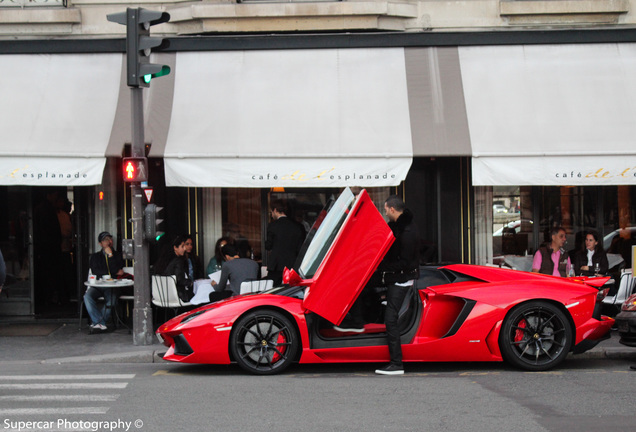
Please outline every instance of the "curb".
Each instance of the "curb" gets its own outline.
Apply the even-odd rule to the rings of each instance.
[[[625,348],[615,347],[609,347],[607,348],[593,350],[578,354],[574,354],[570,353],[567,358],[582,359],[636,359],[636,349]]]
[[[81,363],[161,363],[166,362],[163,358],[164,350],[153,350],[151,351],[141,351],[85,356],[80,356],[57,358],[42,360],[40,364],[58,364]]]

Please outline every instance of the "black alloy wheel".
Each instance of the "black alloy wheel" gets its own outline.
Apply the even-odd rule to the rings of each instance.
[[[499,339],[499,343],[503,358],[508,362],[522,369],[533,371],[542,371],[550,369],[556,366],[564,360],[571,348],[573,335],[570,323],[564,312],[557,307],[547,302],[539,301],[532,301],[517,306],[509,312],[503,323]]]
[[[231,338],[231,350],[234,357],[240,367],[249,372],[256,374],[263,375],[280,373],[294,361],[299,345],[299,339],[294,326],[290,320],[279,312],[271,310],[258,310],[242,317],[234,325]]]

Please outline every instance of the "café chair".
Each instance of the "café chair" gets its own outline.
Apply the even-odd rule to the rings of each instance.
[[[247,280],[241,283],[240,290],[240,294],[244,294],[253,293],[261,291],[265,291],[271,289],[273,286],[273,280],[261,279],[263,280]]]
[[[152,303],[157,308],[164,309],[164,317],[167,318],[167,310],[171,309],[175,316],[180,308],[195,306],[188,302],[183,302],[178,295],[176,281],[176,276],[172,275],[168,276],[152,275]]]
[[[118,296],[117,301],[117,316],[119,320],[124,326],[128,328],[130,333],[130,327],[122,320],[122,316],[120,316],[119,312],[120,302],[124,302],[126,307],[125,311],[122,311],[122,315],[126,318],[130,316],[132,308],[134,305],[135,296],[134,298],[134,287],[133,290],[133,295],[128,295],[126,294]],[[134,267],[123,267],[123,272],[134,276]]]

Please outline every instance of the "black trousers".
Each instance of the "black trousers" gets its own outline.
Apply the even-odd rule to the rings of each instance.
[[[398,315],[401,307],[410,287],[405,287],[392,284],[389,284],[386,296],[387,303],[385,313],[385,322],[391,363],[402,367],[402,354],[400,336],[400,330],[398,326]]]

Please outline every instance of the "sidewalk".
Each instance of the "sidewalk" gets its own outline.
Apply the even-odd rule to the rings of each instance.
[[[86,324],[79,331],[77,320],[70,320],[65,322],[29,323],[12,324],[0,323],[0,326],[33,326],[38,325],[42,326],[59,327],[46,336],[0,336],[0,362],[19,362],[68,363],[76,362],[81,363],[97,362],[104,363],[121,363],[162,362],[161,355],[168,349],[153,336],[153,344],[146,346],[133,346],[133,335],[129,334],[127,329],[119,329],[113,332],[89,335]]]
[[[70,363],[142,363],[163,362],[161,355],[168,349],[155,338],[153,344],[148,346],[133,346],[133,339],[126,329],[122,329],[108,333],[89,335],[86,327],[79,331],[77,321],[67,321],[54,323],[48,322],[47,325],[57,324],[59,327],[46,336],[0,336],[0,363],[5,362]],[[617,332],[612,331],[612,337],[604,341],[588,352],[576,355],[575,358],[623,358],[636,360],[636,348],[631,348],[620,344]],[[13,325],[34,325],[33,322],[22,324],[10,324],[0,323],[0,326]]]

